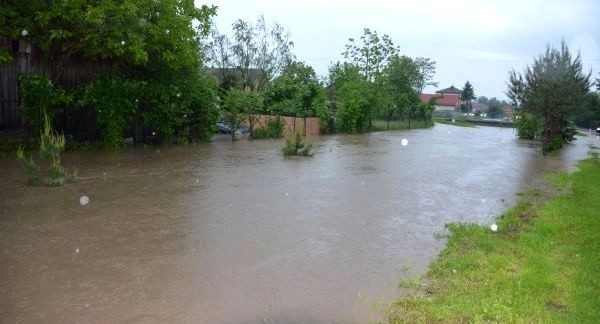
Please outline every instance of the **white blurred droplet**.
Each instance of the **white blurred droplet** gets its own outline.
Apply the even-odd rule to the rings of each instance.
[[[177,95],[176,95],[178,98],[181,97],[181,93],[177,93]]]
[[[452,269],[452,271],[455,275],[457,272],[457,270],[456,269]]]
[[[401,142],[402,146],[407,146],[408,144],[408,140],[406,139],[402,139]]]
[[[287,196],[289,196],[289,193],[287,192],[284,194]]]
[[[364,187],[365,183],[364,181],[363,181],[361,181],[361,185],[363,185]]]
[[[199,183],[199,179],[196,179],[195,182],[198,183]]]
[[[28,34],[28,30],[24,29],[21,31],[21,35],[24,37],[26,37]]]
[[[121,41],[121,45],[123,46],[127,43],[124,41],[125,40]]]
[[[452,119],[452,123],[455,123],[455,119]]]
[[[185,115],[182,117],[187,118],[187,114],[183,114]]]
[[[487,202],[486,201],[486,199],[482,198],[481,201],[483,203]]]
[[[79,253],[80,251],[79,247],[78,249],[77,247],[75,250],[75,253]]]
[[[494,232],[496,232],[498,230],[498,226],[496,224],[492,224],[490,227],[490,229]]]
[[[155,132],[152,132],[152,135],[155,136]]]
[[[80,197],[79,201],[82,206],[84,206],[88,204],[89,202],[89,197],[85,195],[84,195]]]

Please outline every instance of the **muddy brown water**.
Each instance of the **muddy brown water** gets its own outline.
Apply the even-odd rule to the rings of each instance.
[[[465,128],[437,124],[433,129],[325,137],[316,140],[314,158],[282,158],[278,141],[231,142],[223,141],[188,147],[140,149],[121,152],[70,153],[64,156],[65,165],[79,168],[79,181],[61,188],[30,187],[23,184],[24,175],[13,160],[0,160],[0,323],[364,323],[382,318],[376,306],[396,295],[399,280],[423,272],[445,243],[434,235],[443,230],[445,223],[459,221],[491,224],[494,217],[516,202],[516,194],[542,183],[546,171],[571,170],[588,152],[588,144],[600,142],[595,136],[582,137],[556,155],[543,158],[535,144],[516,140],[513,130],[489,127]],[[89,196],[90,203],[82,207],[80,196]]]

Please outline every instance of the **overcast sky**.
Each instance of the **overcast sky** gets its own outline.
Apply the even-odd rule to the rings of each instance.
[[[389,34],[403,55],[429,57],[437,62],[437,72],[435,78],[441,89],[453,85],[461,89],[467,79],[472,83],[477,96],[505,98],[506,82],[508,71],[513,68],[520,70],[533,61],[533,57],[544,51],[546,44],[558,45],[563,38],[573,51],[580,50],[586,72],[592,69],[594,80],[600,70],[600,1],[549,1],[533,0],[463,1],[459,0],[449,1],[422,0],[418,1],[391,1],[377,0],[361,1],[339,0],[305,0],[301,1],[283,0],[222,0],[202,1],[196,0],[196,4],[211,4],[219,7],[215,22],[222,33],[231,34],[231,24],[238,19],[255,21],[260,14],[264,14],[267,22],[277,21],[288,30],[295,45],[293,51],[297,58],[313,66],[319,75],[326,75],[331,63],[342,59],[341,55],[348,38],[359,38],[365,26],[381,34]],[[430,88],[425,91],[430,93],[436,89]]]

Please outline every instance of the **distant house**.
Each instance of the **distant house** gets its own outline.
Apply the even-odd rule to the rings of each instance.
[[[513,107],[512,107],[508,105],[505,105],[501,107],[501,109],[504,115],[508,117],[512,117],[513,115]]]
[[[461,97],[462,91],[458,89],[453,86],[445,89],[439,90],[434,94],[426,94],[424,93],[420,95],[421,102],[429,102],[432,98],[436,98],[436,111],[454,111],[460,108]]]

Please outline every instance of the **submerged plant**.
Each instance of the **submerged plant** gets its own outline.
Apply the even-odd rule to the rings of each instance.
[[[22,147],[19,147],[17,154],[17,159],[24,170],[27,174],[29,184],[36,185],[44,184],[50,186],[59,186],[74,180],[76,176],[76,170],[71,173],[64,170],[61,164],[61,160],[60,156],[65,147],[66,142],[64,136],[53,130],[52,126],[47,116],[44,116],[44,128],[40,135],[39,144],[39,152],[41,161],[48,165],[45,169],[45,177],[43,171],[35,162],[31,156],[27,158]]]
[[[282,150],[284,156],[313,156],[312,147],[311,143],[305,141],[301,134],[298,132],[286,138],[286,143]]]

